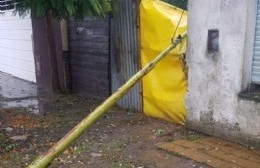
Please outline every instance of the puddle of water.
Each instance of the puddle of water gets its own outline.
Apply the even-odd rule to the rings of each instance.
[[[2,106],[2,108],[26,108],[28,112],[36,114],[40,114],[39,109],[39,101],[36,99],[24,99],[26,100],[21,100],[7,101],[1,102]]]

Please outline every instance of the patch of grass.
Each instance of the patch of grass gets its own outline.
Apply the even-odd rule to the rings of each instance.
[[[74,152],[78,154],[83,152],[86,151],[86,147],[82,146],[78,146],[74,148]]]
[[[13,149],[14,149],[15,145],[15,144],[8,140],[3,133],[0,133],[0,154],[3,154],[7,153]]]
[[[77,154],[79,154],[88,150],[89,148],[89,146],[85,144],[78,144],[78,145],[74,147],[74,151],[73,152]]]
[[[200,139],[200,136],[195,134],[192,134],[187,136],[187,140],[192,141],[192,142],[196,141]]]
[[[110,149],[122,149],[124,147],[124,143],[121,141],[113,139],[112,141],[111,141],[107,144],[106,145],[107,148]]]
[[[161,129],[156,129],[158,130],[153,130],[153,134],[156,136],[159,136],[165,131]]]
[[[135,111],[130,109],[128,110],[127,111],[127,115],[133,115]]]
[[[7,146],[5,148],[5,152],[8,152],[12,150],[15,146],[15,144],[11,143],[7,144]]]
[[[22,156],[16,153],[14,153],[10,155],[10,159],[16,161],[20,161],[22,157]]]

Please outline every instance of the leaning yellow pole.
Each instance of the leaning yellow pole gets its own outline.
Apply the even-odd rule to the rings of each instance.
[[[181,43],[183,39],[187,37],[186,31],[185,33],[177,38],[162,52],[152,61],[146,65],[143,69],[139,71],[133,76],[122,86],[91,113],[78,124],[68,133],[48,151],[45,155],[41,156],[40,156],[32,163],[27,167],[29,168],[44,168],[46,167],[61,153],[74,141],[101,117],[108,109],[112,106],[133,86],[143,77],[153,69],[157,63],[161,60],[173,49],[180,43]]]

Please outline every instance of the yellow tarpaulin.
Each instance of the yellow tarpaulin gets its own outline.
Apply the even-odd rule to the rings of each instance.
[[[170,121],[175,122],[183,125],[185,122],[186,111],[184,103],[184,98],[187,88],[187,84],[181,60],[179,56],[185,52],[186,48],[186,40],[185,40],[159,63],[152,72],[151,72],[142,80],[143,98],[143,110],[145,115]],[[183,33],[187,30],[187,13],[179,9],[158,0],[142,0],[140,4],[140,24],[141,46],[141,65],[143,67],[170,44],[175,31],[181,17],[182,15],[182,18],[176,33],[175,37]]]

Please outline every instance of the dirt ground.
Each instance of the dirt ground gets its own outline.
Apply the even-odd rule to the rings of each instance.
[[[209,166],[182,157],[176,154],[170,153],[157,149],[154,145],[160,142],[168,142],[180,139],[187,139],[191,141],[195,140],[205,135],[200,134],[186,129],[182,126],[167,122],[154,119],[148,118],[137,112],[124,110],[115,107],[110,110],[92,127],[75,142],[58,158],[49,167],[76,168],[92,167],[99,168],[172,168],[188,168],[192,167],[199,168],[205,168]],[[40,100],[41,111],[40,115],[33,114],[22,108],[0,109],[0,168],[12,168],[25,167],[39,155],[46,151],[56,142],[62,137],[101,102],[94,100],[86,100],[80,97],[72,95],[57,95]]]

